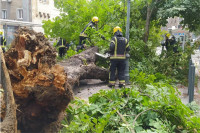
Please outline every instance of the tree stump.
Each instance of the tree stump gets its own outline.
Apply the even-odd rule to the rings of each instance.
[[[96,57],[95,52],[99,51],[97,47],[93,47],[86,50],[79,54],[74,56],[69,59],[56,64],[56,50],[49,43],[42,33],[37,33],[32,30],[24,28],[18,30],[14,40],[11,45],[10,49],[5,53],[5,60],[8,71],[10,78],[12,89],[17,107],[16,111],[17,113],[17,129],[25,133],[35,132],[40,133],[44,132],[49,133],[58,132],[59,128],[55,129],[54,128],[50,129],[55,122],[60,120],[59,116],[66,108],[69,103],[73,98],[73,93],[72,88],[82,79],[95,79],[108,80],[108,70],[103,68],[98,67],[95,65]]]
[[[22,132],[44,132],[44,127],[45,127],[58,119],[59,114],[64,110],[69,103],[72,98],[73,100],[73,93],[67,81],[67,76],[62,66],[56,64],[56,51],[49,43],[42,33],[37,33],[31,30],[24,28],[23,29],[19,29],[17,34],[15,35],[15,39],[12,43],[10,48],[5,54],[5,59],[8,70],[9,73],[17,107],[17,115],[18,129]]]

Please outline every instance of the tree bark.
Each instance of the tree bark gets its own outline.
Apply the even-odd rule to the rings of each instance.
[[[145,29],[144,38],[144,42],[147,43],[149,35],[149,27],[150,23],[151,13],[152,12],[150,7],[149,6],[148,4],[147,9],[147,13],[146,22]]]
[[[69,83],[72,87],[76,84],[79,84],[79,80],[84,79],[99,79],[103,81],[104,81],[108,80],[109,76],[109,72],[107,69],[96,66],[95,64],[97,57],[95,54],[97,51],[98,53],[98,47],[93,47],[86,50],[79,54],[72,57],[68,60],[58,63],[63,66],[66,74],[67,74],[68,80],[68,85]]]
[[[17,133],[17,128],[16,111],[16,106],[14,98],[11,84],[10,79],[10,77],[6,67],[3,52],[1,46],[0,49],[0,64],[1,62],[0,69],[1,73],[0,77],[1,83],[0,85],[2,89],[3,87],[4,92],[3,93],[4,98],[0,100],[1,116],[1,121],[0,126],[1,124],[0,131],[2,133]]]
[[[158,3],[158,0],[153,1],[151,4],[147,4],[147,13],[146,22],[145,29],[144,38],[143,40],[146,44],[147,42],[149,37],[149,33],[150,23],[152,13],[154,9],[155,4]]]

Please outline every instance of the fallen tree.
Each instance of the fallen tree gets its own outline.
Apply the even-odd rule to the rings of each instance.
[[[108,77],[109,73],[107,69],[96,66],[95,63],[97,59],[97,57],[95,53],[98,52],[98,47],[92,47],[82,52],[81,53],[71,57],[70,59],[66,60],[63,61],[59,63],[59,64],[63,66],[65,71],[67,75],[69,84],[73,87],[75,84],[79,84],[79,81],[83,79],[99,79],[103,81],[107,81],[109,76]]]
[[[16,111],[17,123],[17,128],[22,132],[57,132],[59,128],[56,122],[60,120],[59,117],[73,98],[73,94],[72,87],[82,79],[95,79],[108,80],[108,70],[95,66],[96,57],[95,52],[99,51],[97,47],[93,47],[79,54],[72,57],[68,60],[56,64],[56,51],[49,43],[42,33],[37,33],[31,30],[24,28],[18,30],[17,34],[15,35],[15,39],[12,43],[10,48],[5,54],[5,60],[8,71],[10,78],[12,89],[17,107]],[[6,115],[4,120],[6,119]]]

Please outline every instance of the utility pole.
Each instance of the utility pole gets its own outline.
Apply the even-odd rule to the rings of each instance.
[[[127,3],[127,17],[126,32],[126,37],[129,42],[129,34],[130,20],[130,0],[128,0]],[[129,84],[129,56],[130,55],[126,56],[126,60],[125,63],[126,61],[125,74],[125,80],[126,84]]]

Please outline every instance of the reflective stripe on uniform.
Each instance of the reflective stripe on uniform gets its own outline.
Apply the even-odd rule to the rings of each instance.
[[[115,81],[109,81],[110,84],[115,84]]]
[[[2,48],[6,47],[5,46],[6,39],[4,37],[1,39],[5,40],[3,42]]]
[[[126,47],[126,49],[129,45],[129,42]]]
[[[112,41],[115,45],[114,55],[111,56],[110,59],[126,59],[125,53],[127,52],[125,50],[124,55],[118,55],[117,52],[117,45],[118,47],[117,42],[117,38],[116,37],[114,38],[115,40],[116,41],[112,40],[111,43]],[[126,42],[127,44],[127,40],[126,38]]]
[[[110,59],[126,59],[126,57],[125,56],[121,57],[117,56],[111,56]]]
[[[62,40],[62,45],[59,47],[65,47],[63,42],[63,38]]]
[[[125,80],[120,80],[119,83],[125,83]]]
[[[117,38],[115,36],[115,47],[114,56],[118,55],[117,54]]]
[[[80,36],[85,37],[89,37],[84,33],[80,33],[79,37]]]
[[[94,29],[96,28],[92,26],[92,23],[88,23],[80,34],[79,36],[86,37],[88,37],[87,33],[86,35],[87,31],[86,33],[84,32],[88,30],[88,28],[92,27],[90,28]]]
[[[129,42],[127,45],[128,40],[126,38],[126,49],[129,45]]]
[[[115,41],[112,40],[111,42],[115,44]]]

